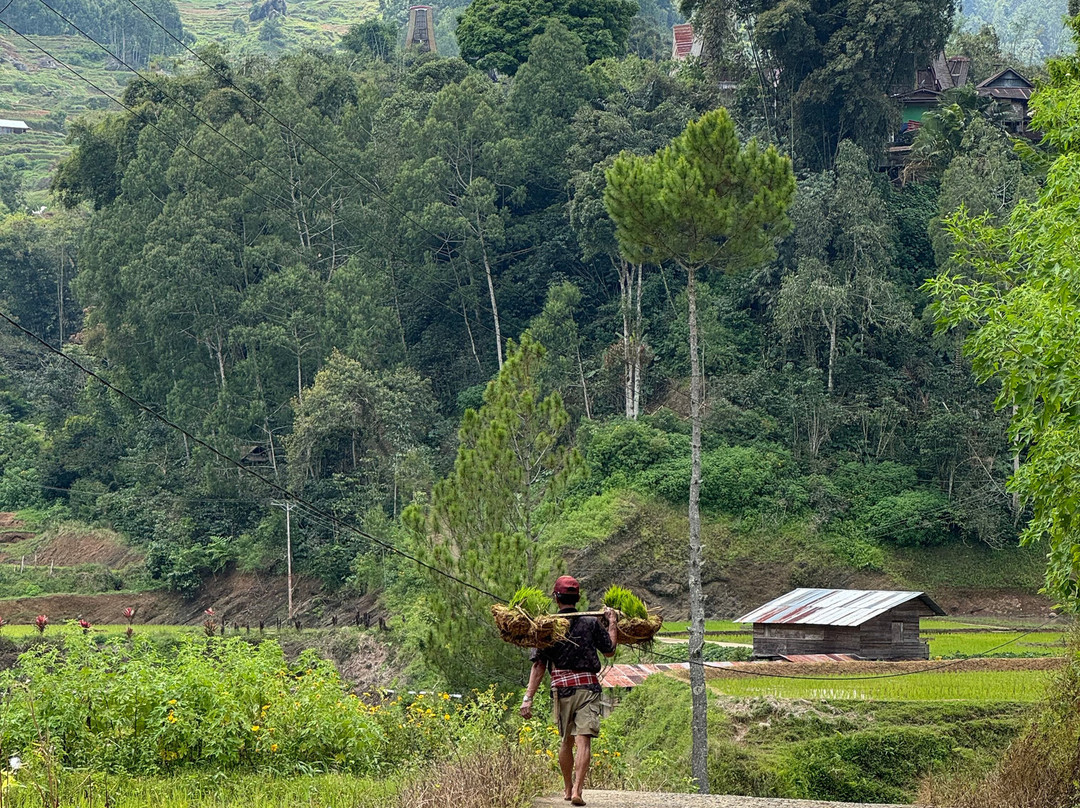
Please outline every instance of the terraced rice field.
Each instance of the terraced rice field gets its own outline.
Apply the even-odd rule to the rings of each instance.
[[[741,697],[771,697],[783,699],[911,701],[992,701],[1033,702],[1043,698],[1046,686],[1060,665],[1056,660],[1033,659],[1029,660],[967,660],[944,663],[837,663],[818,665],[798,665],[782,663],[764,663],[745,667],[746,673],[734,670],[709,670],[709,687],[719,694]]]

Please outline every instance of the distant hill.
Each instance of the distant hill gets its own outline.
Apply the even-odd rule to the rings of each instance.
[[[1070,38],[1066,34],[1063,20],[1067,12],[1067,0],[962,0],[962,26],[975,32],[984,25],[991,25],[999,35],[1004,49],[1028,63],[1037,63],[1066,49],[1071,50]]]

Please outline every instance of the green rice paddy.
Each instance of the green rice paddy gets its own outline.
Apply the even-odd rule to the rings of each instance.
[[[845,676],[830,677],[826,680],[753,677],[720,678],[709,681],[709,685],[715,692],[737,697],[760,697],[767,696],[783,699],[908,701],[986,701],[1033,702],[1041,699],[1053,672],[1028,670],[1010,671],[976,671],[950,672],[946,670],[885,678],[873,679]]]

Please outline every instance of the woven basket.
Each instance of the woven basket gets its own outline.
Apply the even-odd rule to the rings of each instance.
[[[663,623],[661,615],[657,613],[650,613],[646,619],[620,617],[617,621],[617,642],[621,645],[638,645],[650,643],[661,628]]]
[[[510,608],[498,603],[490,608],[502,640],[518,647],[544,649],[550,647],[567,636],[569,629],[569,620],[552,615],[544,615],[533,618],[518,607]]]

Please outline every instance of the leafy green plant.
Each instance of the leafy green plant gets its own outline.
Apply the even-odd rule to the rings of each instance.
[[[518,589],[509,602],[511,608],[518,607],[531,616],[537,616],[550,613],[553,607],[553,600],[538,587],[526,586]]]
[[[238,637],[203,639],[183,636],[166,648],[143,635],[113,637],[100,644],[77,629],[66,631],[60,643],[35,643],[0,680],[0,685],[9,693],[0,727],[0,746],[29,760],[37,749],[48,747],[56,766],[135,775],[177,772],[248,770],[287,774],[339,771],[378,777],[406,765],[438,760],[449,750],[474,749],[477,735],[495,736],[506,709],[505,699],[489,691],[462,702],[445,693],[387,700],[370,693],[363,699],[352,693],[333,665],[310,649],[290,664],[277,642],[267,641],[254,645]]]
[[[628,589],[613,584],[606,592],[603,599],[604,605],[621,612],[625,616],[632,619],[648,619],[648,612],[644,602]]]

